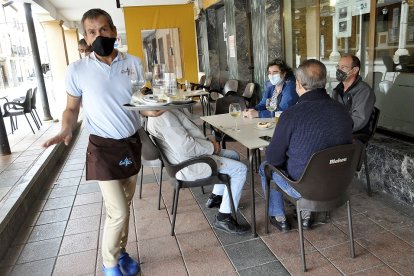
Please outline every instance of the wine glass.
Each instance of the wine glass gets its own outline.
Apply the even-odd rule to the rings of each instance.
[[[237,120],[239,116],[240,118],[241,112],[241,107],[239,103],[231,103],[229,106],[229,113],[234,119],[235,117],[235,128],[232,130],[236,131],[240,131],[240,130],[237,125]]]
[[[145,80],[142,75],[138,75],[135,69],[131,69],[129,72],[129,77],[131,84],[133,95],[134,95],[138,94],[145,85]]]
[[[273,112],[277,109],[276,103],[269,98],[270,99],[266,99],[266,109],[270,112],[271,112],[272,117],[273,116]]]

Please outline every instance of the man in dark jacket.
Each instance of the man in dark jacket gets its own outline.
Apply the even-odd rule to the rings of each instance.
[[[325,89],[326,79],[326,67],[319,61],[312,59],[302,62],[296,73],[296,88],[299,98],[298,103],[284,111],[280,117],[272,139],[266,151],[266,162],[282,169],[291,179],[296,180],[300,178],[312,154],[319,151],[333,146],[352,143],[352,120],[342,105],[330,98]],[[290,226],[285,216],[282,194],[272,188],[270,192],[269,212],[271,224],[283,232],[289,230]],[[274,173],[272,177],[276,184],[289,195],[298,200],[302,196],[295,190],[278,174]],[[304,230],[310,228],[310,212],[302,212]],[[260,167],[263,190],[265,187],[264,162]]]
[[[339,61],[337,66],[336,77],[340,82],[336,88],[335,87],[332,93],[332,98],[344,105],[346,109],[349,113],[353,121],[353,132],[358,133],[360,132],[365,133],[369,132],[368,128],[368,123],[376,100],[374,92],[368,84],[364,82],[359,74],[360,68],[361,66],[359,58],[353,55],[343,55]]]

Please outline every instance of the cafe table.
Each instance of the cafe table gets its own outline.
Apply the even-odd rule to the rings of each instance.
[[[274,126],[274,118],[249,118],[239,117],[237,120],[237,125],[240,130],[236,131],[234,130],[235,124],[235,119],[228,114],[224,114],[200,117],[201,119],[241,144],[248,149],[249,153],[250,186],[251,198],[251,216],[252,232],[253,236],[257,236],[256,230],[255,207],[254,177],[254,169],[253,162],[256,156],[257,150],[268,146],[269,142],[259,137],[267,136],[273,137],[274,127],[266,129],[261,129],[257,127],[258,122],[273,122]]]
[[[209,92],[204,90],[191,90],[193,91],[188,91],[182,92],[182,95],[193,98],[194,97],[200,97],[200,101],[202,106],[202,110],[203,116],[206,115],[208,115],[207,116],[211,114]]]

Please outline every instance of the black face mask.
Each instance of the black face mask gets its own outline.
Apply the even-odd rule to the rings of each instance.
[[[110,55],[114,49],[114,44],[116,40],[116,38],[111,38],[100,36],[98,36],[92,44],[92,51],[94,51],[97,55],[105,57]]]
[[[340,82],[342,82],[346,80],[348,76],[349,75],[345,72],[339,69],[337,69],[336,74],[336,79]]]

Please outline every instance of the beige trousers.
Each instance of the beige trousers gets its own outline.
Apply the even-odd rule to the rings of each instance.
[[[136,185],[137,175],[134,175],[128,178],[120,180],[102,181],[98,181],[104,200],[106,211],[106,216],[102,241],[102,249],[103,263],[106,268],[117,266],[118,261],[118,257],[121,250],[124,250],[127,243],[129,227],[130,207],[135,190]]]

